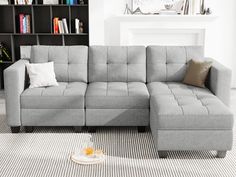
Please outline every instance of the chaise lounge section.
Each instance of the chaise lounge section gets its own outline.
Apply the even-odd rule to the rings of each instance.
[[[194,59],[203,58],[203,49],[200,47],[172,47],[150,46],[147,49],[147,70],[150,71],[147,76],[149,93],[150,93],[150,125],[156,146],[160,157],[167,157],[167,151],[174,150],[174,151],[193,150],[214,150],[218,151],[218,157],[223,157],[226,155],[226,151],[231,149],[232,145],[233,131],[233,115],[226,106],[229,102],[230,83],[231,73],[228,69],[221,67],[214,61],[213,70],[223,74],[224,78],[217,78],[216,73],[211,73],[212,78],[213,77],[218,79],[214,81],[209,78],[212,82],[219,82],[215,84],[225,88],[222,94],[216,87],[215,89],[221,96],[222,101],[207,88],[200,88],[183,84],[182,84],[187,66],[188,61],[194,58]]]

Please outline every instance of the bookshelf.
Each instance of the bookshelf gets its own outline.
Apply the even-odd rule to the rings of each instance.
[[[85,45],[89,45],[89,7],[88,0],[84,0],[84,4],[68,5],[66,4],[66,0],[59,0],[59,4],[53,5],[44,5],[42,0],[33,0],[32,5],[14,5],[14,0],[10,0],[8,5],[0,5],[0,41],[8,48],[11,53],[12,61],[4,61],[0,63],[0,89],[3,89],[3,70],[12,64],[16,61],[20,59],[20,46],[23,45]],[[53,34],[53,17],[66,18],[68,26],[69,34]],[[29,15],[31,16],[30,23],[31,33],[24,34],[20,33],[20,29],[19,16],[21,13]],[[84,32],[77,34],[75,32],[75,18],[79,18],[83,22],[83,26]]]

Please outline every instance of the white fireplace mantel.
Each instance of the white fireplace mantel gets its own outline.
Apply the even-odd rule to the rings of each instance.
[[[112,22],[118,28],[117,35],[117,45],[205,45],[205,38],[207,34],[207,30],[210,23],[214,21],[218,17],[211,15],[206,16],[198,15],[193,16],[183,15],[122,15],[111,18]]]

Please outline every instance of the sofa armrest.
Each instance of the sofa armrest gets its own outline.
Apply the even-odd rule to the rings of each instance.
[[[20,96],[23,91],[24,91],[26,83],[26,68],[25,64],[30,62],[27,60],[20,60],[15,63],[9,67],[4,70],[4,83],[6,99],[6,112],[8,124],[10,126],[21,126],[20,101]]]
[[[209,75],[209,79],[208,86],[211,91],[226,105],[229,106],[230,102],[230,95],[232,72],[230,69],[224,66],[216,61],[212,59],[209,60],[213,61],[213,64],[210,70]]]

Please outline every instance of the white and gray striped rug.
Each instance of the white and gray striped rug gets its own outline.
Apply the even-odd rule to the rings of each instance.
[[[106,128],[98,129],[97,133],[92,133],[92,139],[96,147],[101,148],[105,151],[108,157],[103,164],[88,166],[80,166],[70,161],[69,154],[78,150],[88,136],[87,132],[80,134],[74,134],[72,128],[38,128],[31,134],[25,134],[23,129],[20,134],[11,134],[9,128],[7,127],[4,114],[0,118],[0,177],[72,177],[76,176],[81,177],[170,177],[174,176],[179,177],[236,177],[236,147],[234,146],[233,150],[228,153],[226,159],[219,159],[215,158],[215,152],[171,152],[168,159],[159,159],[154,147],[153,140],[150,131],[140,135],[135,128]],[[236,136],[233,138],[236,140]]]

